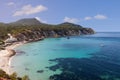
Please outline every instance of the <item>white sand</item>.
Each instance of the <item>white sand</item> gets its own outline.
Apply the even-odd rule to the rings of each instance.
[[[10,71],[10,67],[11,59],[13,57],[9,56],[13,53],[12,52],[16,47],[21,45],[25,43],[23,42],[17,42],[9,46],[7,46],[5,50],[1,50],[0,53],[0,69],[4,70],[6,73],[11,74],[12,71]]]

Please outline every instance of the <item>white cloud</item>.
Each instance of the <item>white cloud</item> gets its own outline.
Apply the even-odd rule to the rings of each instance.
[[[98,14],[94,16],[87,16],[80,20],[76,18],[72,18],[66,17],[64,18],[64,22],[76,23],[80,21],[95,20],[103,20],[109,18],[107,16],[100,14]]]
[[[84,20],[91,20],[95,19],[100,20],[107,19],[107,16],[100,14],[98,14],[92,17],[90,16],[85,17]]]
[[[75,18],[73,18],[65,17],[64,20],[64,22],[76,23],[80,21],[79,20]]]
[[[36,17],[34,18],[43,23],[47,23],[47,21],[45,21],[38,17]]]
[[[34,7],[29,4],[30,5],[26,5],[21,8],[21,10],[16,11],[13,15],[13,16],[17,16],[28,15],[37,13],[42,12],[48,9],[44,6],[43,5],[39,5]]]
[[[14,2],[10,2],[6,4],[9,6],[12,6],[16,4]]]
[[[95,19],[100,19],[98,20],[107,19],[107,16],[100,14],[96,14],[98,15],[94,16]]]
[[[91,17],[85,17],[84,20],[91,20],[93,18]]]

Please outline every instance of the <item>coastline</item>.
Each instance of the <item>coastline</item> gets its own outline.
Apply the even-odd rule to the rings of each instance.
[[[14,49],[17,47],[22,45],[26,43],[27,42],[16,42],[11,45],[5,47],[5,50],[1,50],[0,53],[0,69],[1,69],[7,73],[7,74],[11,74],[12,72],[11,70],[10,72],[11,65],[11,61],[14,56],[16,53]]]
[[[6,50],[0,50],[0,69],[1,69],[7,73],[8,74],[12,74],[13,72],[12,70],[11,72],[12,65],[11,67],[11,62],[12,58],[16,55],[17,51],[16,53],[15,48],[22,45],[30,42],[34,42],[39,41],[44,39],[44,37],[40,38],[39,39],[26,41],[14,42],[11,44],[6,46],[5,49]]]

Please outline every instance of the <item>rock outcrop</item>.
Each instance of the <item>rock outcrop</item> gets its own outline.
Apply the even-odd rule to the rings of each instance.
[[[59,31],[53,30],[44,31],[38,30],[36,31],[32,30],[34,31],[31,30],[20,33],[15,36],[18,40],[19,41],[30,41],[41,40],[48,37],[61,37],[70,36],[83,35],[94,34],[95,32],[90,28],[85,28],[81,30],[65,30],[67,31],[57,30]]]

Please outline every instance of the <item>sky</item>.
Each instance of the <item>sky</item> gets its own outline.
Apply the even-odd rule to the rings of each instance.
[[[53,24],[59,24],[65,22],[69,22],[81,25],[85,27],[89,27],[94,29],[97,32],[120,32],[120,0],[0,0],[0,22],[4,22],[6,23],[13,22],[20,19],[25,18],[35,18],[44,23]]]

